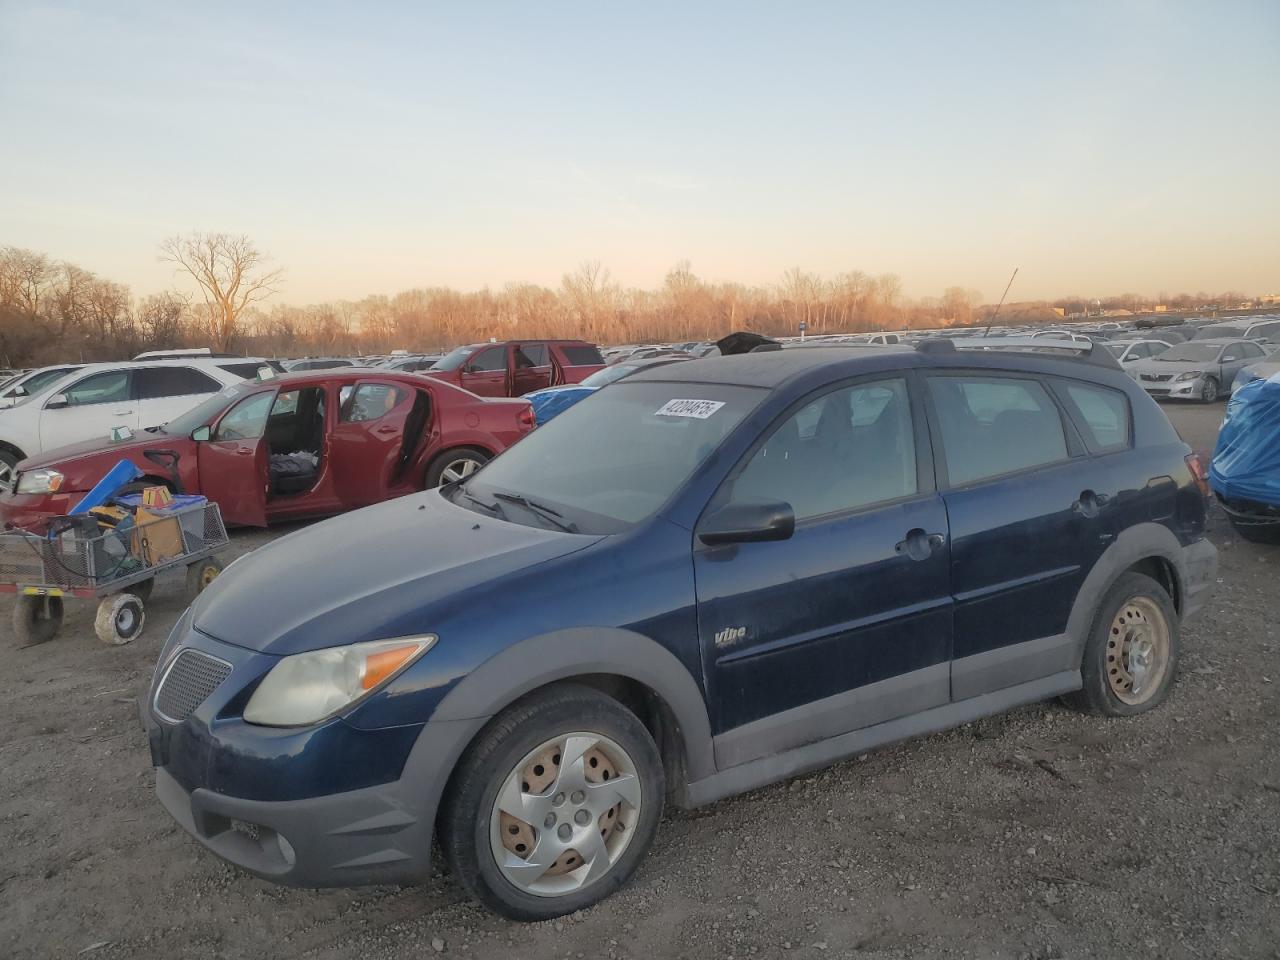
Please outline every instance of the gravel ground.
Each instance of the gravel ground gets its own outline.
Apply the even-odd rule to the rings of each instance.
[[[89,604],[75,604],[61,638],[45,647],[15,650],[6,616],[0,631],[0,957],[416,957],[625,958],[668,957],[1280,957],[1280,626],[1275,613],[1280,550],[1241,542],[1218,513],[1210,534],[1221,549],[1220,587],[1206,614],[1185,629],[1181,675],[1169,703],[1141,719],[1101,721],[1045,703],[879,752],[693,812],[668,814],[653,850],[627,888],[600,906],[560,922],[523,926],[499,920],[468,902],[446,875],[418,887],[317,891],[280,889],[226,867],[184,835],[158,806],[136,708],[163,638],[185,604],[180,581],[158,584],[145,636],[127,648],[107,649],[93,639]],[[1223,406],[1169,407],[1170,416],[1197,450],[1210,450]],[[275,534],[236,533],[234,550],[248,551]]]

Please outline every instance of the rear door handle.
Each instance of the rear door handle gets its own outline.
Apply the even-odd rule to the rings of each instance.
[[[945,543],[945,538],[942,534],[934,533],[930,534],[920,528],[915,528],[908,532],[904,539],[895,544],[895,552],[905,554],[913,560],[920,561],[927,559],[937,550],[942,548]]]

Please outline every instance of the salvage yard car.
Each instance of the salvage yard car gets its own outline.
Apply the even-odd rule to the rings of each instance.
[[[480,396],[493,397],[518,397],[538,389],[562,383],[578,383],[604,366],[604,359],[595,345],[581,340],[523,340],[498,343],[476,343],[456,348],[421,373],[453,384]]]
[[[549,387],[526,394],[525,398],[532,404],[537,424],[543,424],[604,386],[627,377],[640,370],[673,362],[678,362],[688,357],[676,357],[661,356],[649,358],[625,361],[602,368],[577,384],[565,384]]]
[[[144,706],[160,801],[182,827],[219,856],[265,879],[307,886],[414,881],[429,875],[433,836],[462,888],[508,917],[534,921],[578,910],[618,890],[647,852],[667,802],[696,807],[887,744],[1058,695],[1101,716],[1133,717],[1162,703],[1175,676],[1181,620],[1203,607],[1215,581],[1216,551],[1205,535],[1204,469],[1163,414],[1102,347],[1060,344],[1072,356],[962,350],[936,341],[920,346],[788,350],[674,363],[639,372],[577,404],[464,480],[332,520],[270,543],[229,567],[179,620],[162,650]]]
[[[122,458],[132,461],[144,475],[132,486],[166,485],[176,492],[198,493],[219,504],[226,523],[259,527],[282,520],[331,515],[465,477],[534,427],[531,406],[523,400],[483,400],[457,388],[409,374],[362,368],[341,368],[242,383],[218,393],[185,414],[122,442],[99,440],[57,449],[19,464],[11,481],[0,492],[0,520],[23,526],[66,511]]]
[[[1196,340],[1175,345],[1146,360],[1140,360],[1128,365],[1128,370],[1147,393],[1154,397],[1197,400],[1208,403],[1216,401],[1231,384],[1241,368],[1265,356],[1265,350],[1255,343],[1239,339],[1217,340]]]

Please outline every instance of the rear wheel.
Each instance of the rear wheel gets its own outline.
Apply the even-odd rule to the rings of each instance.
[[[491,459],[489,454],[476,448],[460,448],[447,451],[436,458],[427,470],[424,486],[431,488],[447,483],[456,482],[467,478]]]
[[[637,717],[615,701],[586,686],[563,685],[513,707],[490,724],[462,760],[441,813],[439,825],[442,849],[456,878],[470,894],[495,911],[515,920],[536,921],[570,913],[603,899],[622,886],[648,850],[661,816],[665,787],[660,757],[651,736]]]
[[[144,601],[129,592],[105,597],[99,605],[95,620],[95,633],[102,642],[109,645],[123,645],[131,642],[139,636],[146,622]]]
[[[210,556],[188,566],[186,573],[186,589],[189,599],[193,601],[218,577],[225,567],[217,557]]]
[[[1108,716],[1133,716],[1154,708],[1166,698],[1175,672],[1179,648],[1179,623],[1173,602],[1163,587],[1149,576],[1127,572],[1116,581],[1103,597],[1085,648],[1081,671],[1083,684],[1081,690],[1066,697],[1067,702],[1086,711]]]
[[[64,612],[63,598],[56,596],[41,596],[21,595],[17,599],[13,615],[14,631],[20,647],[38,645],[52,640],[58,633],[62,624]]]

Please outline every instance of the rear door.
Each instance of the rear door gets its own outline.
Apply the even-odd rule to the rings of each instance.
[[[1116,491],[1110,472],[1098,469],[1046,382],[1032,376],[979,371],[926,375],[936,435],[935,444],[951,533],[951,580],[955,603],[955,656],[952,674],[952,699],[960,700],[1076,668],[1071,638],[1066,635],[1067,619],[1082,581],[1110,540]]]
[[[178,366],[154,366],[137,368],[133,372],[133,393],[139,404],[139,422],[143,427],[158,426],[190,410],[206,398],[222,389],[222,384],[207,374],[194,368]]]
[[[603,368],[605,364],[599,350],[595,345],[587,343],[552,343],[553,363],[555,368],[552,383],[578,383],[598,370]]]
[[[513,345],[513,395],[522,396],[532,391],[550,386],[552,381],[552,370],[549,346],[545,343],[521,343]]]
[[[32,401],[42,405],[39,424],[41,449],[46,450],[91,439],[107,440],[113,427],[123,426],[136,430],[139,426],[138,403],[132,399],[131,382],[132,370],[122,369],[87,374],[56,394]],[[55,397],[65,398],[65,405],[49,406]]]
[[[364,380],[344,385],[339,389],[339,414],[329,442],[330,466],[335,491],[344,508],[354,508],[382,501],[394,495],[393,491],[403,487],[404,471],[407,462],[405,428],[414,406],[416,392],[401,384],[374,380]],[[411,447],[417,438],[409,438]]]
[[[504,397],[509,395],[507,388],[509,349],[507,344],[499,344],[483,348],[471,356],[460,370],[460,385],[465,389],[480,396],[493,397]]]
[[[717,494],[708,511],[726,502],[758,500],[787,501],[796,514],[796,529],[790,540],[708,547],[695,539],[694,558],[700,643],[710,690],[718,765],[730,766],[813,741],[941,705],[948,702],[952,625],[946,510],[934,487],[921,405],[904,377],[879,377],[825,390],[807,398],[776,424]]]
[[[247,396],[234,405],[214,426],[209,440],[198,443],[197,453],[201,494],[219,504],[224,520],[229,523],[251,526],[266,526],[266,506],[270,450],[265,435],[269,415],[276,396],[276,390],[268,389]]]

